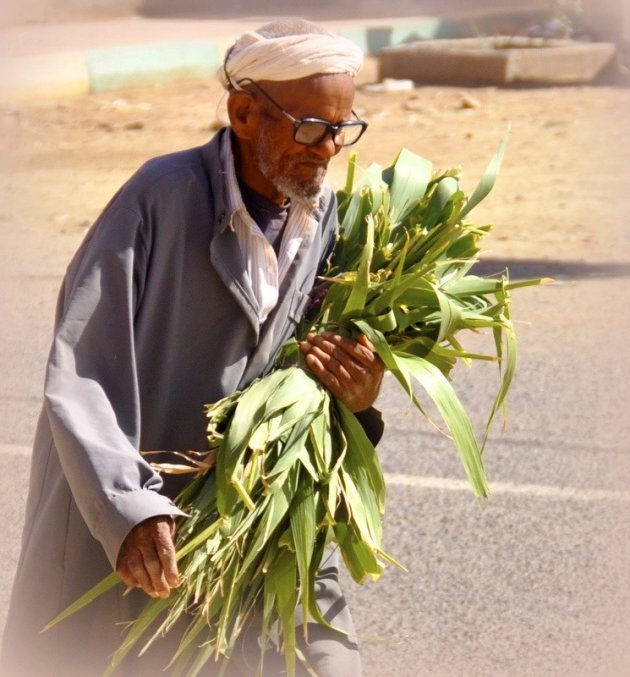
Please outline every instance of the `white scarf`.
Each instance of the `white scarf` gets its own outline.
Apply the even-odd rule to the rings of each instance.
[[[253,295],[257,302],[259,320],[261,325],[278,302],[280,287],[288,272],[300,248],[309,245],[318,226],[318,219],[305,206],[295,201],[290,205],[287,223],[284,228],[278,257],[258,226],[248,213],[242,199],[236,176],[232,151],[230,130],[226,130],[222,135],[221,148],[222,165],[226,171],[227,205],[230,215],[230,225],[237,237],[242,253]]]
[[[225,88],[235,87],[240,79],[249,78],[255,81],[282,81],[299,79],[318,74],[335,74],[344,73],[354,77],[363,65],[363,54],[360,48],[349,39],[326,33],[313,33],[271,38],[267,38],[254,31],[243,34],[227,54],[225,64],[218,72],[218,76]]]

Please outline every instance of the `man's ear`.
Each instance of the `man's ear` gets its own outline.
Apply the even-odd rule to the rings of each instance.
[[[231,126],[236,136],[242,139],[250,140],[256,138],[258,131],[258,122],[259,112],[257,103],[251,95],[246,92],[240,91],[235,91],[230,94],[227,103],[227,110]]]

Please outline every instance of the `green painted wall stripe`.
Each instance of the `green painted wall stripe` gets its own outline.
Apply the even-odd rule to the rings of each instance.
[[[131,85],[149,84],[181,77],[204,77],[214,74],[220,63],[218,51],[213,41],[188,41],[172,43],[155,43],[144,45],[123,45],[119,47],[85,51],[85,58],[90,78],[91,92],[108,91]]]
[[[450,37],[456,37],[459,31],[459,24],[454,21],[431,17],[394,25],[390,25],[349,28],[341,32],[343,36],[355,42],[366,54],[375,55],[387,47],[417,40],[438,39]]]

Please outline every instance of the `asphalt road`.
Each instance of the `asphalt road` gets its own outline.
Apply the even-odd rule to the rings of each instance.
[[[389,430],[381,451],[386,472],[392,473],[385,543],[390,552],[409,567],[409,574],[389,569],[381,581],[360,589],[349,587],[356,618],[366,639],[364,653],[369,675],[489,676],[598,675],[609,677],[630,674],[630,655],[627,642],[630,596],[628,573],[630,561],[630,464],[627,367],[629,353],[624,341],[629,327],[627,311],[621,317],[617,290],[628,278],[587,277],[561,280],[556,286],[522,292],[514,310],[516,316],[532,318],[533,324],[519,327],[521,354],[519,370],[510,401],[507,431],[493,435],[485,454],[493,495],[481,505],[468,492],[458,461],[448,441],[431,432],[411,413],[399,415],[407,406],[393,386],[386,389],[382,403]],[[455,381],[462,396],[481,417],[476,405],[488,407],[495,376],[489,370],[485,376],[461,373]],[[585,320],[600,329],[581,338],[580,327]]]

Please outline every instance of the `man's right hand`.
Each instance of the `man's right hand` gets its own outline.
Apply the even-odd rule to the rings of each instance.
[[[174,522],[170,516],[157,516],[148,519],[135,526],[129,533],[123,542],[118,557],[116,571],[125,584],[130,587],[138,587],[152,597],[168,598],[171,588],[179,585],[179,577],[173,540]]]

